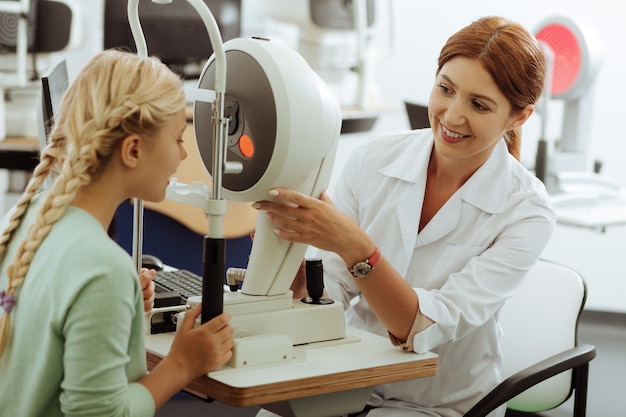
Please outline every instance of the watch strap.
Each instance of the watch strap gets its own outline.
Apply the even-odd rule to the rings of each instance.
[[[351,267],[347,268],[353,277],[357,278],[361,278],[368,275],[374,268],[378,261],[381,255],[379,248],[376,246],[374,251],[368,258],[363,261],[357,262]],[[363,272],[363,266],[368,269]],[[360,273],[356,271],[361,271]]]

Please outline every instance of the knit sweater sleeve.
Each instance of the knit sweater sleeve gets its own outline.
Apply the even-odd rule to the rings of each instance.
[[[96,275],[80,290],[67,312],[63,327],[66,342],[63,360],[65,374],[62,382],[61,407],[65,415],[74,416],[150,416],[154,414],[154,402],[149,392],[141,385],[133,381],[145,375],[145,351],[142,350],[143,344],[135,340],[137,329],[137,300],[138,284],[130,276],[125,279],[117,279],[112,283],[108,276],[116,270],[100,276]],[[135,357],[139,351],[143,354],[142,358]]]
[[[0,359],[0,415],[93,416],[153,416],[155,412],[154,400],[148,390],[138,382],[147,372],[146,366],[143,303],[137,272],[129,255],[113,241],[95,218],[83,210],[70,206],[63,217],[55,224],[32,260],[27,277],[17,295],[17,302],[11,316],[10,339],[5,353]],[[15,234],[0,270],[0,286],[6,287],[6,261],[13,258],[14,250],[23,240],[27,229],[34,219],[38,207],[35,201]]]

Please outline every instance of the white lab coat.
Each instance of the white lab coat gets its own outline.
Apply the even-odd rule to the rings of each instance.
[[[368,403],[381,408],[370,411],[369,416],[379,415],[392,416],[394,407],[399,415],[407,415],[407,409],[415,411],[411,415],[460,416],[501,380],[498,313],[503,304],[519,287],[526,273],[540,256],[554,229],[555,217],[543,184],[508,153],[504,140],[497,144],[491,156],[449,200],[418,235],[418,228],[425,186],[427,166],[433,143],[433,136],[430,128],[379,137],[368,142],[348,159],[331,197],[338,207],[353,217],[371,237],[383,255],[414,289],[418,296],[421,313],[436,323],[411,337],[403,348],[417,352],[432,351],[440,354],[438,376],[378,386]],[[388,333],[368,307],[367,300],[359,297],[358,286],[338,255],[320,251],[312,256],[321,256],[325,266],[326,286],[330,296],[345,303],[348,325],[383,335]],[[504,415],[501,408],[496,415]]]

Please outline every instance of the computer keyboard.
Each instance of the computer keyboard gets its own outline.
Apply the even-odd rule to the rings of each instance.
[[[154,280],[155,284],[155,290],[157,293],[168,292],[177,292],[185,302],[189,297],[202,295],[202,277],[189,270],[181,269],[176,270],[164,271],[158,271]]]

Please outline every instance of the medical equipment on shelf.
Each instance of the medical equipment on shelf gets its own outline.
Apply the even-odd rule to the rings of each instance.
[[[595,229],[603,231],[610,225],[626,224],[626,188],[616,180],[601,174],[598,161],[592,167],[587,155],[592,134],[591,123],[593,103],[593,85],[602,60],[602,46],[596,33],[584,24],[563,16],[557,16],[544,19],[535,30],[535,36],[545,48],[548,66],[548,75],[541,104],[538,108],[542,121],[541,137],[539,141],[535,169],[536,174],[545,184],[557,214],[557,222],[568,225]],[[550,142],[547,138],[546,127],[549,121],[548,112],[549,103],[551,99],[563,101],[562,127],[559,140]]]
[[[285,41],[292,43],[294,47],[330,87],[342,106],[355,106],[364,109],[368,104],[368,94],[371,87],[369,76],[371,65],[371,58],[368,54],[371,41],[371,34],[375,18],[375,7],[374,0],[358,0],[350,1],[332,0],[328,1],[292,0],[270,0],[265,2],[264,9],[270,19],[270,25],[277,34],[282,34]]]
[[[289,44],[301,54],[313,69],[325,82],[342,107],[344,121],[342,132],[347,133],[367,130],[371,129],[377,118],[386,109],[378,103],[376,87],[373,76],[376,56],[376,43],[379,27],[378,23],[381,9],[380,0],[354,0],[350,1],[338,0],[315,1],[309,0],[268,0],[264,2],[263,9],[268,19],[267,24],[269,35]]]
[[[203,303],[203,321],[207,320],[204,309],[209,308],[211,316],[216,314],[215,305],[232,314],[232,324],[238,335],[231,366],[272,363],[291,359],[292,345],[341,339],[345,337],[345,321],[342,303],[312,304],[292,299],[291,284],[304,258],[308,246],[279,239],[273,231],[272,223],[263,215],[258,216],[251,253],[241,291],[224,293],[224,239],[222,235],[222,221],[226,207],[224,198],[245,202],[269,199],[268,191],[274,187],[288,187],[317,198],[328,185],[336,152],[341,124],[341,114],[338,103],[318,76],[300,55],[287,46],[264,39],[234,39],[222,44],[218,30],[207,6],[200,0],[186,0],[197,9],[207,26],[214,52],[203,69],[196,87],[185,92],[194,103],[193,120],[196,142],[201,159],[213,182],[212,189],[204,183],[182,184],[172,180],[167,190],[167,198],[204,208],[209,216],[209,228],[205,243],[205,253],[202,297],[190,297],[188,303]],[[147,54],[137,15],[137,0],[130,0],[128,13],[139,54]],[[141,222],[141,212],[136,217],[135,254],[141,254]]]
[[[584,24],[563,16],[555,16],[543,20],[535,31],[535,35],[546,51],[548,70],[548,77],[539,112],[542,126],[541,139],[537,157],[539,163],[536,170],[539,178],[543,180],[550,192],[559,192],[559,174],[569,172],[591,172],[589,165],[588,151],[591,138],[591,122],[593,105],[594,83],[601,63],[602,46],[596,33]],[[559,100],[563,102],[563,110],[560,137],[556,140],[550,141],[547,136],[546,127],[549,121],[548,110],[551,100]]]
[[[40,73],[57,62],[54,56],[75,49],[89,47],[89,40],[85,38],[80,16],[80,7],[70,0],[41,1],[33,0],[0,0],[0,141],[6,137],[37,137],[37,119],[36,109],[40,95],[38,87]]]

